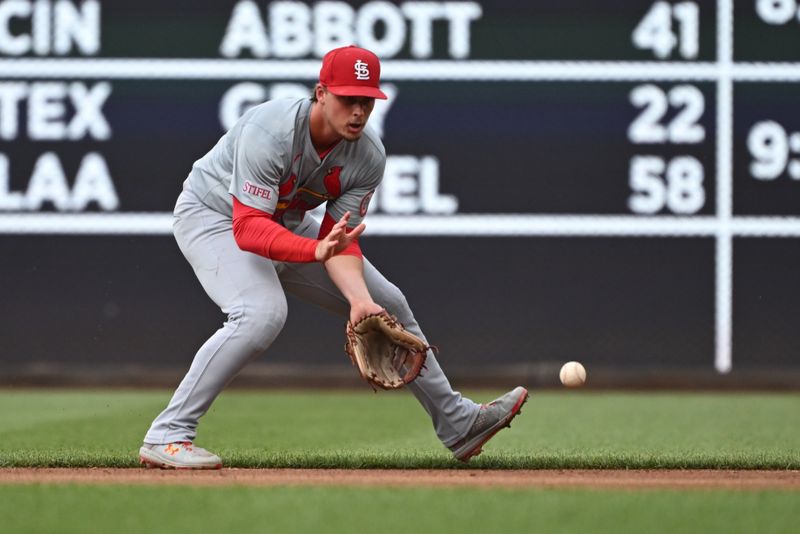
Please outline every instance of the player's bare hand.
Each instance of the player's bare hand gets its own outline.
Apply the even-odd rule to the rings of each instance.
[[[357,301],[351,303],[350,316],[350,320],[351,324],[355,324],[364,317],[368,315],[379,313],[384,310],[380,305],[370,300],[371,301]]]
[[[347,227],[347,223],[350,217],[350,213],[348,210],[342,217],[333,227],[328,235],[321,239],[316,246],[315,255],[316,260],[320,262],[324,262],[343,251],[345,249],[362,234],[366,227],[363,223],[348,232]]]

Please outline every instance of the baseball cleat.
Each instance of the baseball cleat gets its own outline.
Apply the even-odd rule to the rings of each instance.
[[[529,397],[528,391],[522,387],[518,387],[487,404],[482,405],[478,416],[465,437],[449,448],[453,453],[456,459],[465,462],[482,452],[482,446],[498,432],[504,428],[509,427],[512,419],[521,412],[521,407]]]
[[[220,457],[202,448],[196,446],[189,442],[177,442],[166,444],[144,444],[139,450],[140,463],[149,468],[176,469],[221,469],[222,463]]]

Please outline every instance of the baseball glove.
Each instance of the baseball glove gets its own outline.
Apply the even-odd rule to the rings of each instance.
[[[346,337],[345,350],[354,365],[358,367],[360,374],[373,388],[392,389],[400,388],[409,383],[419,376],[426,360],[427,352],[431,347],[418,337],[408,332],[398,320],[383,310],[382,312],[364,317],[354,325],[348,321],[346,328]]]

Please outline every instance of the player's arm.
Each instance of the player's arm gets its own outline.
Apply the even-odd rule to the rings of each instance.
[[[363,256],[358,242],[358,238],[365,228],[363,222],[351,230],[346,229],[350,218],[350,212],[346,212],[339,221],[335,222],[331,214],[327,211],[320,227],[320,243],[327,241],[337,244],[338,252],[330,255],[324,262],[328,275],[351,305],[350,321],[354,323],[367,314],[380,312],[382,308],[373,301],[368,290],[364,279]]]
[[[233,234],[239,248],[277,261],[296,262],[313,262],[318,261],[316,256],[317,240],[302,237],[294,234],[271,219],[269,214],[258,209],[250,207],[242,203],[234,195],[233,200]]]
[[[319,240],[311,239],[296,235],[272,220],[270,214],[243,204],[234,196],[233,201],[233,234],[239,248],[277,261],[296,262],[323,262],[349,248],[357,248],[357,239],[366,227],[362,224],[350,231],[346,229],[349,213],[345,214],[339,221],[333,224]]]
[[[355,238],[338,254],[333,256],[324,263],[329,276],[351,305],[350,320],[353,324],[366,315],[380,312],[383,308],[375,303],[369,293],[364,277],[363,256],[358,242]],[[347,192],[328,208],[320,229],[320,237],[324,236],[327,229],[334,222],[334,217],[344,209],[354,210],[355,216],[351,218],[349,210],[342,219],[349,220],[351,225],[356,224],[355,229],[346,235],[352,235],[355,230],[360,230],[359,236],[365,226],[361,221],[366,214],[368,205],[374,191],[381,179],[383,171],[383,164],[375,167],[375,172],[371,179],[367,180],[365,186]]]
[[[366,315],[380,312],[383,308],[374,302],[368,290],[364,277],[363,259],[358,256],[339,254],[328,259],[324,264],[329,276],[348,301],[350,305],[350,323],[355,323]]]

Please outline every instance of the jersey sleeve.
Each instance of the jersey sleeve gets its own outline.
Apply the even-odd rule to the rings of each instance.
[[[260,255],[278,261],[308,263],[316,261],[315,252],[318,241],[296,235],[273,221],[267,213],[244,205],[233,197],[233,231],[236,242],[240,249]]]
[[[344,191],[340,197],[327,203],[326,212],[335,221],[337,221],[349,210],[351,214],[347,227],[354,227],[362,222],[367,212],[370,201],[376,189],[382,180],[385,167],[385,157],[374,163],[370,168],[354,181],[354,186]]]
[[[263,211],[270,215],[274,213],[278,200],[278,190],[281,177],[283,173],[286,150],[282,143],[261,127],[253,123],[246,123],[242,128],[235,142],[233,158],[233,166],[231,182],[229,193],[238,199],[244,205]]]

